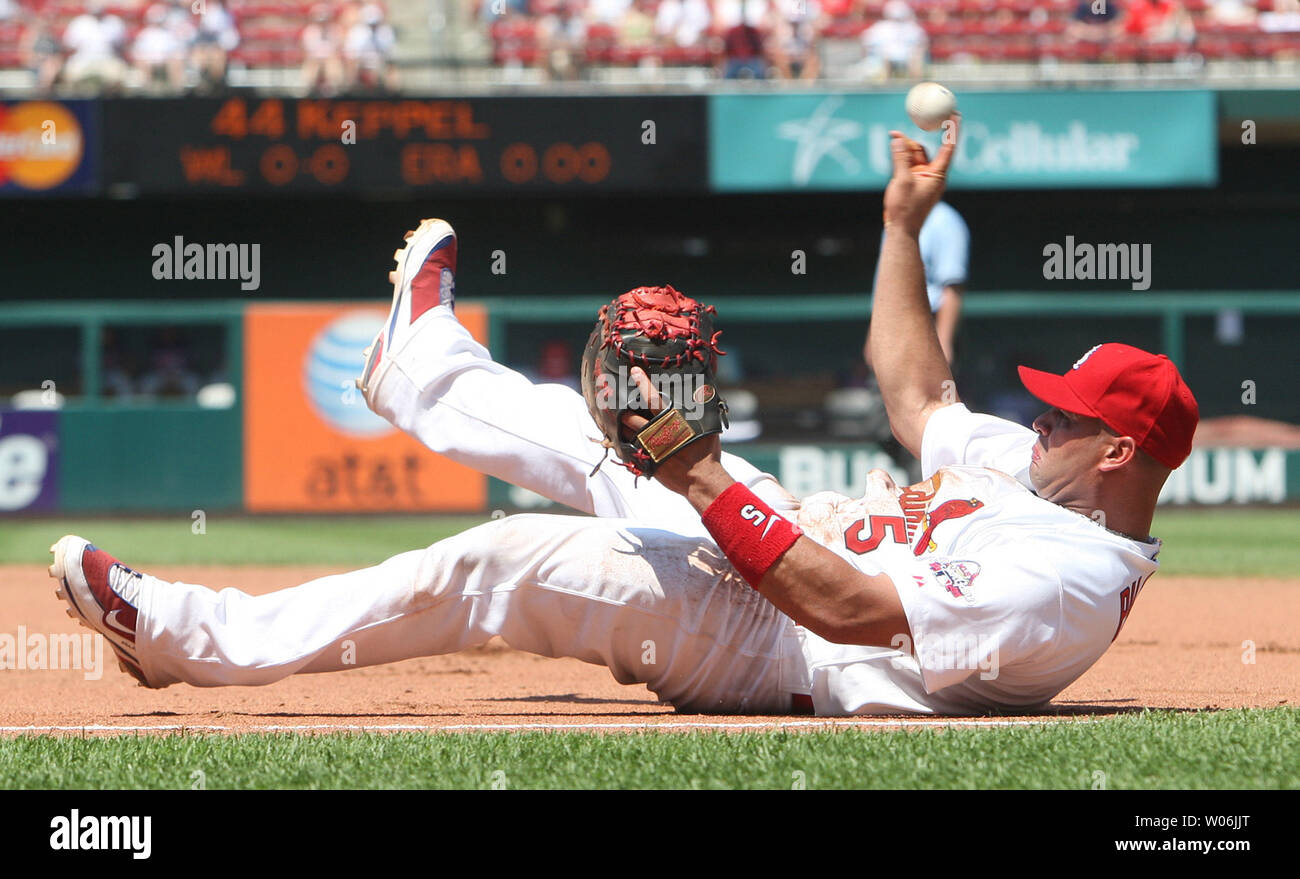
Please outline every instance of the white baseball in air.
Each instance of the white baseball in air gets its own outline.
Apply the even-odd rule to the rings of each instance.
[[[905,102],[906,111],[913,122],[924,131],[931,131],[938,129],[956,111],[956,97],[950,89],[936,82],[922,82],[911,88],[907,94]]]

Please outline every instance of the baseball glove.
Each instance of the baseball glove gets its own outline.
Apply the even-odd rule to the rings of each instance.
[[[727,405],[716,389],[714,372],[720,351],[712,324],[713,306],[704,306],[669,286],[635,288],[602,307],[583,354],[581,373],[582,390],[590,412],[604,437],[602,445],[613,450],[624,467],[639,476],[652,476],[658,465],[693,441],[722,431],[727,424]],[[630,375],[635,366],[644,370],[663,407],[656,415]],[[650,421],[632,436],[622,422],[624,413],[636,413]]]

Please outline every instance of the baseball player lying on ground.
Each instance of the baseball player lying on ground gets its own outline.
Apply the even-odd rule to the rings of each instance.
[[[1190,451],[1197,404],[1170,361],[1121,344],[1098,345],[1062,377],[1021,368],[1026,387],[1050,407],[1030,429],[969,411],[956,400],[926,298],[916,235],[938,197],[955,147],[947,143],[931,163],[920,146],[893,131],[894,174],[885,194],[885,240],[870,331],[877,373],[894,432],[922,462],[925,481],[903,489],[873,470],[861,499],[821,493],[801,502],[745,461],[721,452],[717,430],[699,430],[660,406],[646,370],[631,373],[650,410],[620,412],[612,446],[628,465],[600,461],[599,428],[582,396],[562,386],[533,384],[490,358],[453,316],[456,235],[442,220],[424,221],[399,252],[392,314],[369,352],[361,382],[367,405],[434,451],[598,517],[520,515],[497,520],[368,568],[260,596],[162,580],[132,570],[79,537],[57,542],[50,571],[73,614],[108,638],[125,669],[149,687],[267,684],[295,673],[332,671],[472,648],[497,635],[519,650],[604,664],[621,683],[641,683],[682,711],[768,714],[973,713],[1040,707],[1088,669],[1112,642],[1156,563],[1160,542],[1148,535],[1159,488]],[[668,288],[638,288],[603,313],[605,330],[627,310],[644,327],[674,327],[707,362],[717,339],[699,332],[700,306]]]

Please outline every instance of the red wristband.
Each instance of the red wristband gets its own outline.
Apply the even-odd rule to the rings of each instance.
[[[741,483],[737,482],[720,494],[702,514],[703,523],[725,555],[750,586],[756,589],[767,571],[795,542],[803,533],[800,527],[780,516]]]

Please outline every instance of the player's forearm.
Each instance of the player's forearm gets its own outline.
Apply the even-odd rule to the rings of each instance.
[[[757,591],[798,624],[833,643],[888,647],[897,645],[899,635],[910,637],[910,629],[892,581],[885,575],[870,576],[859,571],[829,550],[803,536],[770,568],[757,587]]]
[[[698,512],[729,560],[754,588],[796,622],[831,642],[891,647],[899,634],[910,634],[898,597],[888,576],[868,576],[807,537],[783,537],[783,533],[796,535],[802,532],[741,486],[736,489],[745,495],[739,507],[740,529],[733,530],[714,503],[737,483],[715,459],[705,459],[692,466],[680,490]],[[768,539],[786,547],[763,571],[754,559],[763,557]]]
[[[873,300],[869,335],[874,369],[892,428],[901,443],[915,454],[919,454],[921,437],[928,414],[952,387],[950,370],[936,332],[925,289],[924,274],[918,243],[918,230],[896,223],[887,225]]]

